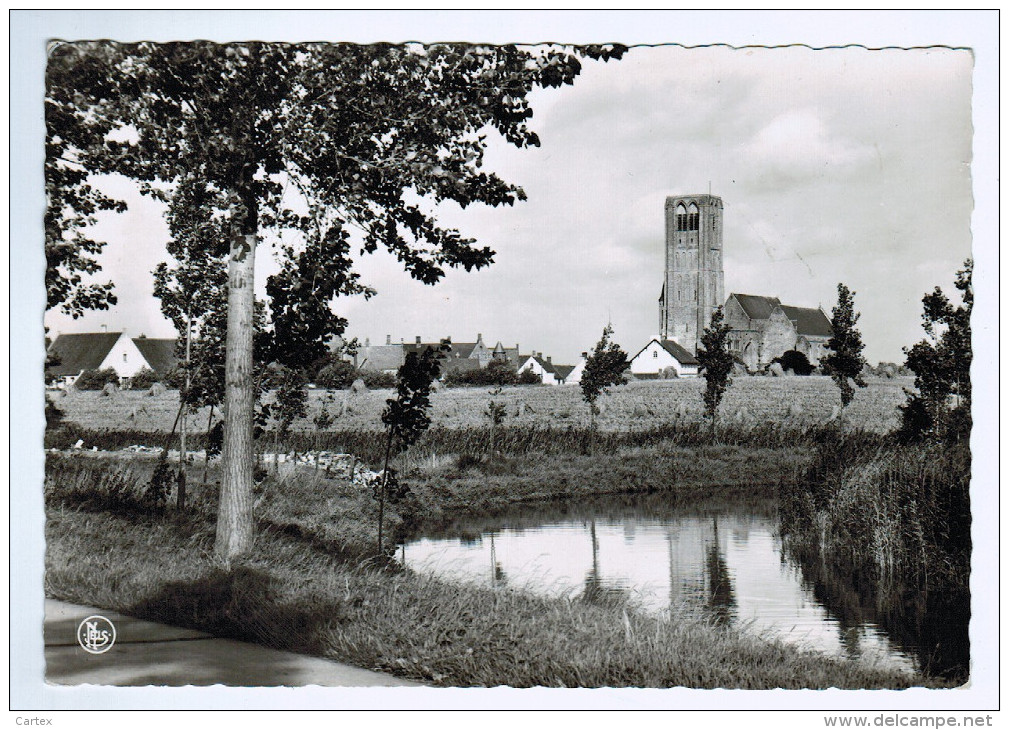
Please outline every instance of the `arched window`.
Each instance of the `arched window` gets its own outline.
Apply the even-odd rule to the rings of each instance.
[[[681,202],[676,208],[676,231],[686,231],[688,223],[687,211]]]
[[[699,209],[695,203],[691,203],[687,209],[688,219],[687,223],[688,225],[688,230],[694,231],[699,230]]]

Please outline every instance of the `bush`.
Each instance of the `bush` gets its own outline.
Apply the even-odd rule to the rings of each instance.
[[[115,370],[111,368],[97,370],[84,370],[73,384],[78,390],[103,390],[108,383],[118,385],[119,381],[119,377]]]
[[[349,387],[355,378],[356,374],[352,364],[345,361],[339,361],[328,364],[319,370],[314,379],[314,384],[322,388],[333,389],[345,389]]]
[[[542,378],[539,374],[527,369],[518,374],[517,385],[537,385],[542,384]]]
[[[393,373],[388,373],[366,370],[358,370],[355,374],[356,378],[360,378],[369,389],[396,388],[396,375]]]
[[[46,397],[45,408],[46,430],[58,428],[61,424],[65,415],[63,410]]]
[[[771,363],[779,363],[784,370],[791,370],[795,375],[804,376],[810,375],[813,371],[814,367],[809,361],[806,355],[796,350],[788,350],[778,357],[773,359]]]
[[[158,374],[150,368],[143,368],[130,379],[130,390],[147,390],[155,383],[160,381]]]

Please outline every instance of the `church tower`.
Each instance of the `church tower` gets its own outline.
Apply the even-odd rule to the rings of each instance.
[[[665,275],[660,302],[660,330],[662,338],[673,340],[692,353],[697,353],[702,332],[709,324],[713,310],[724,303],[724,278],[722,252],[723,230],[723,205],[720,197],[709,195],[690,195],[667,198],[665,204]]]

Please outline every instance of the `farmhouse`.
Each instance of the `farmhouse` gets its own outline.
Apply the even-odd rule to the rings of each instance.
[[[175,353],[176,340],[139,337],[130,339],[124,332],[59,334],[47,350],[47,357],[55,363],[46,368],[46,379],[65,387],[72,384],[83,371],[112,368],[124,382],[147,367],[162,377],[177,364]]]
[[[553,385],[557,385],[562,383],[563,379],[559,378],[552,363],[552,358],[548,357],[544,357],[542,353],[533,351],[531,355],[520,355],[518,363],[517,372],[521,373],[528,370],[540,376],[544,384]]]
[[[731,293],[724,308],[726,322],[732,329],[728,337],[728,349],[751,370],[762,368],[788,350],[796,350],[804,354],[813,365],[817,365],[825,352],[827,343],[832,333],[830,320],[821,309],[783,305],[777,297],[760,296]]]
[[[647,379],[652,378],[692,377],[698,376],[698,361],[692,354],[673,340],[654,338],[630,360],[630,370],[635,377]]]

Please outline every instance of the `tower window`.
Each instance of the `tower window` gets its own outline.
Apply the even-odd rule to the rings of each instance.
[[[694,231],[699,230],[699,213],[690,213],[688,222],[689,230]]]

